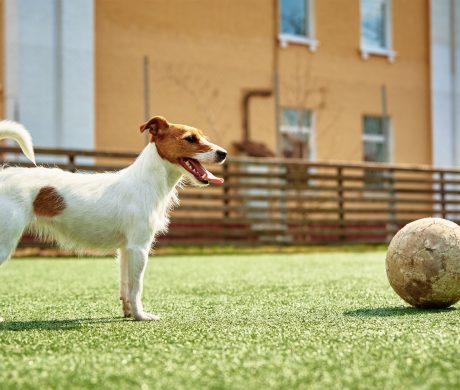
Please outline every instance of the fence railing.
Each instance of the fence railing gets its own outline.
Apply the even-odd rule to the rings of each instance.
[[[446,169],[423,166],[395,165],[367,163],[309,162],[291,159],[261,159],[238,157],[229,159],[225,165],[212,167],[212,171],[226,180],[223,185],[204,188],[186,188],[180,191],[181,206],[173,211],[169,233],[160,239],[160,245],[298,245],[332,243],[387,243],[398,229],[414,219],[431,216],[437,216],[450,219],[457,223],[460,219],[460,169]],[[51,165],[74,171],[104,171],[122,168],[136,157],[136,153],[129,153],[35,148],[39,161],[50,157]],[[12,162],[20,152],[18,148],[0,147],[0,162],[29,166],[27,163]],[[24,240],[24,245],[33,243]]]

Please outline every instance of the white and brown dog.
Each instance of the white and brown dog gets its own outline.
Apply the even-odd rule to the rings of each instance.
[[[140,127],[141,132],[149,131],[152,139],[132,165],[118,172],[89,174],[68,172],[55,168],[9,168],[0,170],[0,265],[7,260],[16,247],[23,232],[28,230],[41,236],[51,238],[66,248],[103,250],[108,251],[118,250],[120,266],[120,297],[125,316],[132,316],[137,320],[155,320],[159,317],[144,310],[141,300],[144,273],[150,249],[156,235],[167,230],[169,209],[177,202],[177,186],[185,180],[196,186],[206,186],[211,182],[220,184],[224,181],[203,167],[202,163],[223,163],[228,153],[224,149],[207,141],[201,130],[183,125],[171,124],[164,117],[156,116]],[[20,124],[10,121],[0,121],[0,139],[10,138],[18,142],[25,155],[35,163],[31,138],[27,130]]]

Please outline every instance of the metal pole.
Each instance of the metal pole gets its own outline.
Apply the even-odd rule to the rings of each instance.
[[[387,162],[390,162],[391,156],[392,158],[390,151],[390,144],[389,123],[388,104],[387,93],[387,89],[385,84],[382,84],[381,89],[381,102],[382,106],[383,124],[383,128],[384,136],[386,140],[387,144],[386,151],[386,156]]]
[[[144,118],[146,122],[150,119],[150,99],[149,76],[149,57],[146,55],[144,55],[143,62],[143,76],[144,98]],[[150,140],[150,136],[148,132],[145,132],[145,144],[147,145],[148,144]]]
[[[276,154],[279,158],[282,153],[282,140],[280,132],[280,92],[279,69],[279,49],[278,45],[279,17],[279,0],[273,0],[273,24],[274,28],[273,35],[273,86],[274,99],[275,119],[276,143]]]

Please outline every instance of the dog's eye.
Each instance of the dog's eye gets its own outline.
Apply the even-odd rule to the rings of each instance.
[[[184,138],[187,142],[192,143],[196,143],[198,140],[196,136],[195,135],[191,135],[189,136],[188,136]]]

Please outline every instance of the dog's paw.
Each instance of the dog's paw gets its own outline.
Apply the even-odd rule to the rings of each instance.
[[[120,299],[122,302],[122,309],[124,318],[132,317],[131,316],[131,307],[129,303],[126,299],[120,298]]]
[[[157,321],[161,318],[157,315],[145,312],[139,312],[141,313],[134,314],[134,319],[138,321]]]
[[[123,305],[123,316],[124,318],[128,318],[132,316],[131,308],[128,306]]]

